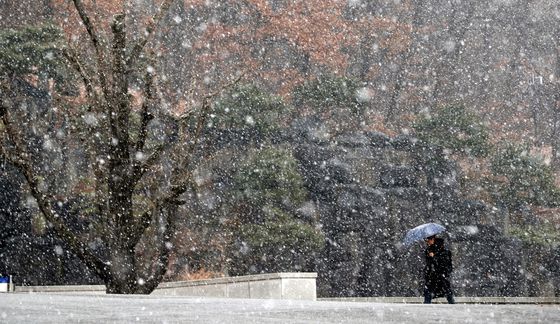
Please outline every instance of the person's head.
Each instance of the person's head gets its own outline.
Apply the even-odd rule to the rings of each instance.
[[[425,241],[428,246],[430,246],[434,244],[435,244],[436,238],[436,236],[434,235],[426,238],[425,237]]]

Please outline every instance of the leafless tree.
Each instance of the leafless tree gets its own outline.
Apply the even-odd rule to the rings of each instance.
[[[30,192],[35,199],[41,213],[57,234],[68,246],[106,285],[108,293],[149,294],[158,286],[166,272],[176,217],[175,208],[185,202],[180,198],[192,185],[189,165],[203,127],[211,99],[217,92],[200,97],[197,105],[175,118],[176,135],[174,141],[155,135],[154,119],[162,115],[163,108],[157,91],[158,77],[153,51],[155,30],[175,0],[163,0],[157,12],[147,20],[143,29],[132,36],[124,0],[121,12],[113,16],[110,25],[90,12],[89,5],[80,0],[73,0],[73,5],[87,34],[87,44],[81,43],[78,48],[68,43],[64,48],[64,55],[69,64],[78,74],[85,90],[84,113],[96,116],[96,120],[73,132],[81,137],[75,140],[92,160],[87,171],[91,176],[93,189],[84,209],[79,211],[81,218],[91,218],[96,225],[91,227],[89,235],[73,230],[67,219],[58,214],[55,205],[72,200],[71,191],[54,192],[43,185],[45,175],[36,164],[37,154],[29,149],[27,134],[21,126],[30,122],[21,120],[9,102],[2,100],[2,157],[18,167],[26,178]],[[102,241],[105,252],[99,252],[91,242]],[[155,174],[164,169],[165,180],[153,180]],[[132,95],[133,84],[142,87]],[[146,254],[146,246],[150,248],[150,253]],[[171,167],[160,166],[164,163]]]

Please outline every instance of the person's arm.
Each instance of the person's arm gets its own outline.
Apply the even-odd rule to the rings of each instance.
[[[424,275],[427,276],[430,270],[430,265],[432,264],[433,260],[433,254],[431,257],[430,252],[431,254],[430,249],[426,249],[424,252],[425,261],[424,268]]]

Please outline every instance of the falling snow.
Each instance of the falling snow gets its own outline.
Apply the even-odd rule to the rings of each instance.
[[[318,297],[424,297],[425,245],[422,239],[408,247],[402,240],[409,229],[426,222],[446,226],[439,234],[452,254],[453,268],[450,281],[456,297],[558,297],[560,293],[560,111],[558,107],[560,88],[560,1],[444,1],[436,5],[425,1],[151,1],[73,1],[21,1],[0,3],[0,275],[14,275],[17,285],[105,284],[109,293],[150,294],[160,282],[277,272],[316,272]],[[487,313],[489,323],[502,316],[496,311]],[[374,316],[384,319],[387,309],[377,309]]]

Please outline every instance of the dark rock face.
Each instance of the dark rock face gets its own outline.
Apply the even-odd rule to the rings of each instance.
[[[482,202],[462,200],[457,176],[458,170],[453,161],[447,161],[436,168],[425,165],[426,154],[434,154],[433,150],[428,149],[411,136],[399,136],[392,138],[381,133],[348,133],[333,137],[323,136],[319,141],[316,137],[320,124],[299,122],[297,132],[301,139],[294,145],[294,155],[299,161],[306,185],[317,208],[327,240],[324,251],[317,264],[319,296],[420,296],[423,284],[423,245],[419,244],[407,249],[400,244],[407,230],[422,223],[435,221],[446,225],[449,231],[447,242],[454,255],[453,285],[457,295],[468,296],[518,296],[551,294],[550,281],[558,282],[558,272],[544,271],[556,278],[539,281],[537,274],[526,275],[530,267],[527,260],[536,258],[533,253],[523,254],[527,248],[515,239],[504,236],[503,219]],[[550,255],[552,251],[535,251],[540,255]]]
[[[389,167],[380,174],[380,180],[382,188],[403,187],[401,188],[418,187],[418,176],[417,172],[414,168],[407,166],[392,166],[394,167]]]

